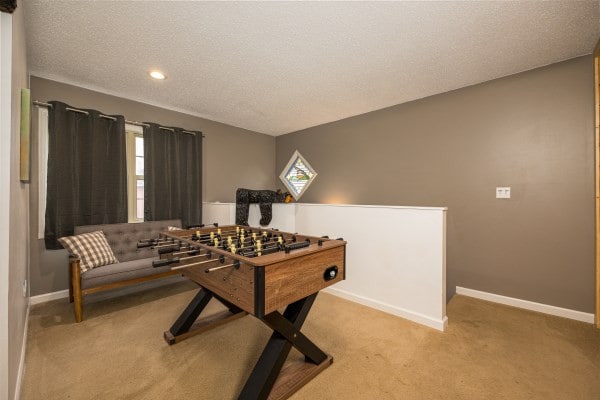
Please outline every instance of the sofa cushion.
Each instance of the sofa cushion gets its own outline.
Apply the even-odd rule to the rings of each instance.
[[[137,223],[123,223],[100,225],[77,226],[75,229],[76,234],[84,233],[99,230],[103,230],[107,240],[112,249],[115,256],[122,262],[140,259],[156,257],[156,250],[150,247],[142,248],[137,248],[137,243],[141,240],[154,238],[158,237],[159,233],[167,231],[169,226],[181,227],[181,220],[165,220],[163,221],[149,221]]]
[[[103,285],[146,276],[168,271],[170,270],[170,266],[166,266],[154,268],[151,261],[158,260],[158,257],[149,258],[123,262],[116,264],[108,265],[87,271],[81,275],[81,281],[82,289]]]
[[[101,266],[118,263],[118,261],[114,255],[102,231],[93,232],[59,238],[58,240],[65,249],[72,255],[80,259],[80,266],[82,273]]]

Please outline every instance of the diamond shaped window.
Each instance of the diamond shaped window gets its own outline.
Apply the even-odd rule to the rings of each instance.
[[[297,150],[295,152],[281,174],[280,178],[295,199],[298,200],[314,180],[317,175],[317,173]]]

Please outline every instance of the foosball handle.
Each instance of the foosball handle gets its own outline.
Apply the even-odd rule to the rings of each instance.
[[[202,224],[195,224],[193,225],[189,225],[185,228],[188,230],[190,230],[194,228],[202,228],[206,225]]]
[[[286,254],[290,253],[291,250],[294,250],[307,247],[310,245],[310,239],[307,238],[306,240],[302,242],[298,242],[285,245],[285,252]]]
[[[180,262],[179,258],[173,258],[169,259],[166,259],[153,261],[152,265],[155,268],[166,266],[171,264],[175,264]]]
[[[160,255],[177,251],[181,250],[180,249],[180,247],[179,247],[173,246],[175,247],[159,248],[158,250],[158,254]]]
[[[329,236],[327,235],[323,235],[325,236],[321,236],[321,237],[318,241],[318,246],[322,246],[324,242],[323,238],[324,239],[329,239]]]

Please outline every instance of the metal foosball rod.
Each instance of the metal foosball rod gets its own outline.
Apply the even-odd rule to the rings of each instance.
[[[201,265],[212,262],[216,262],[220,260],[216,259],[208,259],[210,260],[201,261],[193,263],[175,266],[170,269],[172,270],[176,270],[193,267]]]
[[[256,232],[249,228],[247,229],[236,226],[235,230],[222,231],[218,228],[216,232],[214,231],[201,233],[199,236],[197,231],[195,237],[195,239],[203,241],[209,239],[209,236],[223,236],[228,235],[237,237],[242,236],[256,235]],[[270,237],[275,236],[272,232],[263,231],[261,236],[265,236]]]
[[[153,245],[152,249],[157,249],[159,255],[166,254],[178,251],[182,251],[193,250],[195,249],[186,243],[178,240],[172,243],[162,245],[154,246]]]
[[[175,248],[179,249],[181,245],[181,243],[173,242],[171,243],[166,243],[157,245],[150,247],[153,249],[158,249],[159,251],[162,249],[171,248]]]
[[[141,239],[137,242],[141,244],[150,243],[154,243],[166,241],[173,241],[176,239],[169,237],[157,237],[155,238]]]
[[[192,250],[177,251],[172,253],[171,255],[175,257],[187,254],[190,255],[201,256],[205,256],[209,254],[210,253],[201,253],[201,249],[190,249]]]
[[[185,264],[171,267],[171,270],[177,270],[181,269],[194,267],[209,263],[219,262],[223,264],[225,261],[225,256],[221,255],[220,254],[219,258],[212,259]],[[185,258],[176,258],[168,260],[155,262],[153,264],[154,267],[174,264],[178,264],[182,261],[185,261],[191,258],[196,258],[194,257],[187,257]],[[234,262],[230,264],[217,266],[218,267],[209,268],[204,271],[207,273],[217,270],[232,267],[239,268],[240,264],[239,260],[234,260]]]
[[[281,243],[296,242],[297,238],[293,235],[291,238],[285,239],[282,235],[278,236],[275,235],[267,236],[266,235],[260,236],[254,234],[250,237],[243,236],[237,237],[227,236],[227,243],[230,244],[231,242],[236,243],[240,246],[241,245],[246,246],[250,246],[254,245],[259,241],[265,245],[269,244],[270,246],[274,242]],[[221,241],[225,241],[225,239],[221,237]]]
[[[219,234],[216,234],[212,232],[208,235],[201,235],[200,237],[196,235],[192,235],[191,240],[192,240],[199,243],[206,243],[211,242],[216,238],[220,240],[223,237]]]
[[[211,238],[201,239],[191,239],[200,244],[206,244],[211,243],[215,240],[214,239],[222,240],[220,238],[220,236],[216,235]]]
[[[219,270],[227,268],[235,267],[237,270],[240,266],[240,264],[239,260],[234,260],[234,262],[230,264],[224,265],[219,266],[205,269],[205,273],[210,273]]]
[[[196,236],[192,236],[191,240],[192,240],[198,243],[204,244],[213,242],[215,238],[221,241],[221,240],[225,240],[229,238],[232,238],[232,240],[237,240],[241,237],[245,237],[246,236],[238,235],[226,235],[227,232],[225,232],[220,234],[204,235],[200,237]]]
[[[243,248],[240,251],[240,255],[247,257],[255,257],[275,253],[279,251],[284,251],[287,255],[290,251],[299,249],[309,247],[311,243],[308,238],[304,241],[298,242],[294,242],[287,244],[282,244],[270,245],[263,247],[258,247],[248,248],[245,252]]]
[[[171,238],[167,238],[165,239],[145,239],[138,241],[137,246],[138,248],[151,247],[155,247],[159,245],[162,245],[170,243],[175,243],[175,239]]]
[[[156,260],[152,262],[152,264],[154,268],[161,267],[173,264],[177,264],[183,261],[187,261],[189,260],[207,256],[207,257],[212,258],[212,254],[213,253],[209,252],[207,254],[197,255],[185,257],[176,257],[164,259]],[[222,256],[221,257],[220,255],[219,259],[214,259],[219,261]]]
[[[270,248],[266,249],[263,249],[259,251],[252,249],[240,249],[239,254],[245,257],[251,258],[279,252],[282,249],[276,248]]]
[[[214,237],[212,241],[206,240],[203,244],[216,248],[232,252],[232,248],[237,249],[240,253],[251,254],[250,256],[259,256],[265,254],[269,254],[278,251],[288,251],[299,248],[306,247],[310,244],[310,239],[306,238],[302,243],[306,242],[309,244],[303,244],[287,249],[286,246],[290,246],[296,243],[297,239],[295,235],[285,240],[283,235],[277,236],[273,235],[267,240],[271,239],[271,242],[263,242],[265,236],[258,236],[252,235],[255,237],[244,237],[234,238],[230,236],[226,240],[221,237]]]
[[[233,239],[229,237],[226,244],[225,244],[223,239],[219,247],[231,252],[236,252],[236,250],[247,253],[249,251],[253,251],[255,248],[259,253],[261,249],[268,250],[284,250],[283,246],[287,242],[280,236],[277,241],[265,244],[259,239],[249,238],[243,238]]]
[[[200,231],[196,231],[192,236],[192,238],[196,237],[196,239],[200,239],[208,237],[212,235],[215,236],[219,235],[220,236],[224,234],[231,234],[236,233],[236,230],[232,230],[224,231],[223,232],[221,228],[217,228],[217,230],[215,231],[206,232],[200,233]]]
[[[167,259],[177,257],[186,256],[198,256],[202,254],[201,251],[203,249],[198,249],[190,248],[192,249],[172,248],[164,248],[158,250],[159,257],[162,259]]]
[[[199,235],[198,234],[192,235],[192,240],[203,242],[211,242],[216,237],[221,240],[226,237],[234,239],[239,239],[242,237],[246,240],[258,240],[256,239],[267,240],[272,238],[279,237],[271,232],[263,231],[261,235],[260,231],[256,232],[251,229],[246,230],[243,228],[236,227],[235,231],[232,230],[228,231],[206,232]]]
[[[183,232],[188,231],[192,231],[199,232],[199,229],[205,228],[205,224],[201,224],[199,225],[188,225],[185,229],[177,230],[175,231]],[[196,234],[194,233],[193,233],[189,235],[181,235],[177,234],[177,236],[181,239],[190,239]],[[218,223],[213,223],[213,227],[218,227]]]

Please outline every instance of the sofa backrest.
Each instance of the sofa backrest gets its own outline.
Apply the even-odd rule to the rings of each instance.
[[[145,239],[157,238],[159,232],[167,231],[169,226],[181,227],[181,220],[164,220],[162,221],[151,221],[136,223],[124,223],[95,225],[79,226],[74,228],[75,234],[87,233],[100,230],[103,231],[112,250],[117,259],[121,262],[137,259],[156,257],[157,251],[148,247],[146,248],[137,248],[138,241]]]

